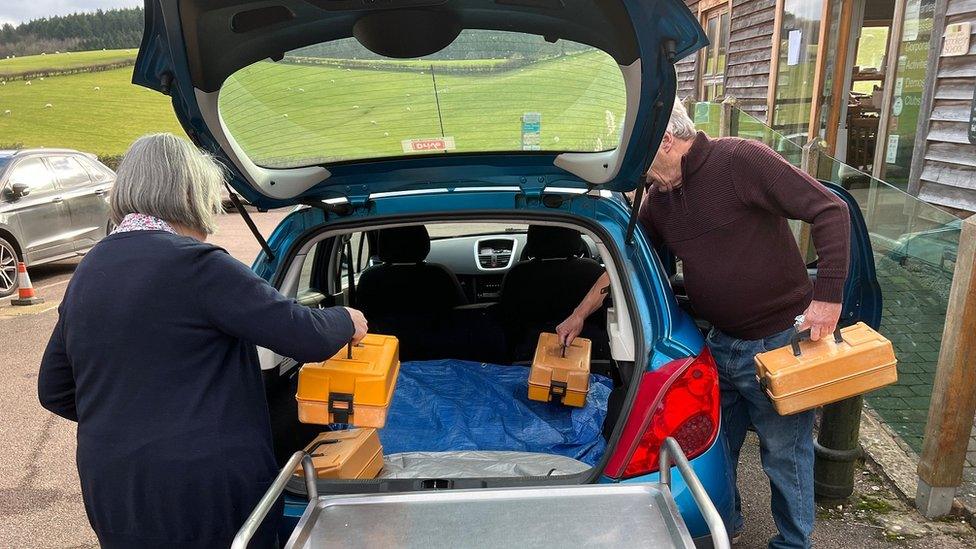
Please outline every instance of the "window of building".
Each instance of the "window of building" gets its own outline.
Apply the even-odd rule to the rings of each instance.
[[[723,2],[720,6],[704,11],[701,16],[701,22],[709,41],[709,45],[703,50],[699,79],[700,85],[699,96],[702,101],[711,101],[722,98],[725,92],[724,84],[730,25],[730,17],[728,4]]]

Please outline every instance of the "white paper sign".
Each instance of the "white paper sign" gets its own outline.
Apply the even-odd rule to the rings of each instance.
[[[894,98],[893,106],[892,107],[892,111],[894,116],[900,116],[904,106],[903,98],[899,96]]]
[[[890,164],[894,164],[896,162],[898,145],[899,141],[899,134],[893,134],[889,135],[887,144],[885,162]]]
[[[790,66],[798,65],[800,61],[800,49],[802,37],[802,31],[799,29],[789,30],[788,37],[788,52],[787,65]]]
[[[894,90],[894,96],[901,96],[903,91],[904,78],[900,77],[896,79]]]
[[[912,41],[917,39],[920,25],[920,14],[921,0],[908,0],[903,25],[903,36],[905,41]]]
[[[942,53],[942,56],[959,56],[967,54],[970,46],[971,26],[971,22],[964,22],[947,25],[945,35]]]

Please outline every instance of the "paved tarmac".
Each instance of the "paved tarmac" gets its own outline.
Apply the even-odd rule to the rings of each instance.
[[[12,315],[6,300],[0,305],[0,432],[0,547],[92,547],[96,542],[85,517],[74,461],[75,447],[75,425],[52,415],[38,406],[36,394],[37,369],[45,345],[56,321],[56,308],[78,260],[31,268],[32,279],[46,303],[25,314]],[[880,547],[955,548],[976,547],[972,529],[957,522],[928,523],[898,500],[889,486],[869,470],[858,472],[858,492],[846,510],[822,510],[815,535],[815,547]],[[768,510],[769,490],[758,462],[758,444],[754,437],[747,439],[740,473],[747,523],[745,534],[737,547],[762,548],[775,530]],[[259,248],[238,216],[230,215],[222,217],[219,232],[212,241],[228,249],[234,256],[249,264]],[[287,211],[253,215],[261,231],[267,236]]]

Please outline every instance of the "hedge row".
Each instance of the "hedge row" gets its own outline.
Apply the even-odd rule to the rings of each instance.
[[[44,77],[60,76],[83,73],[107,71],[135,65],[135,59],[130,59],[122,61],[57,69],[51,69],[24,71],[15,73],[0,73],[0,81],[31,80]]]

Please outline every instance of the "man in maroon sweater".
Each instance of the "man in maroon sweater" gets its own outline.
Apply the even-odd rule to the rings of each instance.
[[[676,101],[668,128],[647,175],[649,188],[640,210],[641,227],[655,244],[666,246],[681,260],[686,290],[696,314],[713,324],[706,341],[718,365],[722,397],[722,421],[731,452],[733,479],[747,428],[754,425],[760,440],[762,464],[772,486],[772,513],[780,534],[770,540],[770,548],[809,547],[815,516],[813,485],[813,411],[789,416],[778,416],[756,380],[753,359],[757,353],[787,345],[794,331],[810,328],[813,341],[830,334],[838,323],[849,262],[850,224],[847,205],[808,175],[795,168],[762,143],[736,138],[711,139],[696,130],[682,105]],[[566,343],[578,336],[585,318],[601,307],[610,278],[604,273],[571,316],[556,329]],[[816,282],[812,284],[786,219],[798,219],[812,224],[812,238],[819,258]],[[737,490],[733,538],[742,531],[743,519]]]

